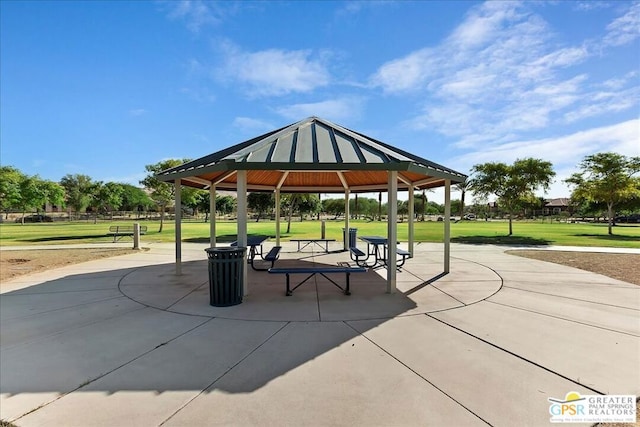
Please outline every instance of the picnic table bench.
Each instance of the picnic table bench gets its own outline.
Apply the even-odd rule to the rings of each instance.
[[[388,245],[386,237],[374,236],[363,236],[359,238],[366,242],[368,246],[366,252],[354,246],[349,248],[351,258],[358,266],[371,268],[375,269],[380,268],[387,268],[393,261],[390,262],[388,258]],[[399,271],[406,261],[406,259],[411,257],[410,252],[400,248],[401,247],[396,247],[396,255],[401,258],[395,260],[396,267]],[[374,259],[373,263],[367,263],[367,261],[372,255]]]
[[[301,267],[279,268],[271,268],[267,271],[272,274],[286,274],[286,296],[291,296],[293,291],[306,282],[312,277],[317,274],[320,274],[337,287],[343,291],[345,295],[350,295],[350,273],[363,273],[367,271],[367,268],[359,267],[323,266],[325,267]],[[325,274],[332,274],[335,273],[339,274],[341,273],[346,275],[346,286],[345,289]],[[308,277],[294,287],[290,288],[290,274],[308,274]]]
[[[306,247],[312,244],[316,245],[323,249],[325,253],[328,253],[328,242],[335,242],[335,239],[322,239],[324,238],[316,239],[291,239],[290,242],[297,242],[298,247],[296,252],[299,252]],[[306,243],[302,246],[301,248],[301,243]],[[323,246],[321,243],[324,243],[324,248]]]
[[[123,237],[128,236],[133,236],[134,232],[134,225],[119,225],[117,226],[110,226],[107,235],[112,235],[114,239],[113,242],[115,242]],[[138,228],[140,228],[140,234],[142,235],[146,234],[147,230],[147,226],[142,225]]]

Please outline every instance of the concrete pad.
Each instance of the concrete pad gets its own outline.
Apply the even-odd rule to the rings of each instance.
[[[2,321],[24,317],[58,310],[71,308],[93,303],[122,297],[122,294],[116,289],[103,290],[70,292],[41,293],[35,294],[2,294],[0,297],[0,318]]]
[[[523,291],[512,288],[505,288],[489,299],[489,301],[505,305],[524,309],[586,324],[629,334],[640,337],[640,309],[623,308],[599,303],[581,301],[569,298],[563,298],[537,293]]]
[[[292,296],[285,296],[284,276],[278,278],[283,280],[281,284],[268,283],[251,286],[251,294],[244,297],[241,304],[229,307],[214,307],[209,304],[210,297],[208,283],[199,288],[169,308],[172,312],[193,314],[230,319],[276,321],[319,321],[317,296],[315,290],[306,292],[300,291],[294,292]]]
[[[378,425],[411,426],[428,424],[439,425],[485,425],[482,421],[395,360],[342,322],[302,323],[289,324],[271,339],[212,385],[207,391],[199,396],[166,422],[166,426],[205,425],[270,425],[289,426],[312,425]]]
[[[546,425],[550,419],[548,397],[564,396],[570,390],[586,394],[593,393],[587,389],[474,338],[427,316],[413,316],[394,319],[378,324],[367,321],[348,322],[370,340],[457,401],[461,402],[470,410],[491,425],[530,426]]]
[[[484,301],[461,309],[430,314],[435,318],[461,329],[578,382],[604,393],[617,394],[639,394],[640,384],[637,380],[640,376],[640,349],[638,338],[628,335],[529,312]]]
[[[121,425],[125,419],[127,426],[141,426],[158,425],[196,397],[205,389],[277,332],[286,323],[268,322],[248,322],[213,319],[191,331],[72,393],[19,420],[20,426],[44,425],[50,420],[64,420],[64,426]]]
[[[597,284],[582,282],[553,283],[549,281],[545,282],[530,282],[525,279],[517,282],[511,281],[505,281],[504,287],[516,289],[578,300],[588,301],[633,309],[640,307],[640,287],[635,287],[619,286],[615,284]]]
[[[119,317],[92,324],[50,337],[0,350],[0,391],[0,419],[12,419],[23,414],[107,373],[204,322],[204,319],[191,316],[181,316],[147,308],[127,313]]]
[[[466,282],[468,281],[446,282],[437,281],[432,284],[435,288],[460,301],[466,305],[473,304],[483,300],[494,294],[500,290],[502,286],[501,280],[492,280],[494,281]]]
[[[14,345],[24,344],[47,337],[108,319],[117,318],[130,311],[139,310],[145,307],[124,297],[119,297],[41,313],[9,319],[2,320],[0,327],[0,346],[5,349]]]

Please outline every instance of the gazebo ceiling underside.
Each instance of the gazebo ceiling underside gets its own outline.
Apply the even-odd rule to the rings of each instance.
[[[237,170],[247,170],[247,191],[273,191],[278,188],[282,193],[303,192],[344,193],[347,188],[352,192],[386,191],[388,187],[388,171],[398,171],[398,189],[423,189],[443,186],[448,178],[452,183],[463,182],[465,175],[403,151],[361,134],[315,117],[312,117],[229,148],[162,172],[157,176],[161,181],[173,182],[180,177],[182,185],[205,189],[212,185],[221,190],[237,190]]]

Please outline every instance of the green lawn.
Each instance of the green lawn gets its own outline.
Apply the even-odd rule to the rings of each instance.
[[[463,221],[451,224],[452,242],[479,244],[539,244],[581,246],[596,246],[640,248],[640,225],[621,225],[614,227],[614,236],[608,236],[606,224],[584,224],[521,222],[514,222],[514,236],[507,236],[508,228],[507,222]],[[110,225],[134,223],[130,222],[100,222],[96,224],[84,222],[62,222],[20,225],[13,223],[0,224],[0,246],[18,245],[111,242],[112,238],[106,235]],[[291,233],[286,234],[286,222],[281,224],[282,240],[292,238],[320,238],[321,226],[319,221],[292,222]],[[441,242],[443,238],[443,224],[439,222],[415,222],[415,241],[432,242]],[[163,233],[158,233],[159,222],[141,220],[141,224],[148,226],[148,232],[142,239],[143,241],[170,242],[174,240],[174,222],[165,222]],[[185,222],[182,226],[182,241],[207,242],[209,234],[209,224],[201,222]],[[386,235],[386,222],[351,221],[350,226],[358,229],[358,235]],[[219,241],[235,241],[236,227],[235,222],[217,222],[217,233]],[[272,220],[248,223],[249,233],[275,236],[275,224]],[[326,220],[326,237],[341,240],[344,222]],[[406,222],[397,224],[399,240],[407,241],[408,227]]]

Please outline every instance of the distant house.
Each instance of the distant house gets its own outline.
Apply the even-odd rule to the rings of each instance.
[[[543,210],[543,215],[557,215],[563,212],[571,212],[570,198],[556,198],[554,199],[546,199],[545,204]]]

